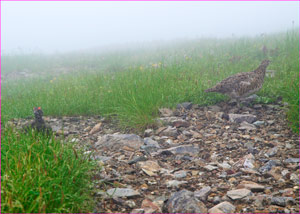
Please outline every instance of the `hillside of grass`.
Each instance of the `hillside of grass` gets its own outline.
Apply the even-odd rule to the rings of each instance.
[[[299,37],[298,28],[284,33],[257,36],[253,38],[201,39],[154,44],[150,43],[139,47],[130,47],[108,50],[104,52],[96,51],[49,55],[37,54],[24,55],[20,54],[1,56],[1,126],[1,212],[21,212],[25,213],[40,212],[65,213],[93,212],[92,187],[91,178],[94,171],[101,170],[81,151],[76,149],[72,144],[65,141],[33,133],[26,134],[4,127],[10,119],[33,117],[32,107],[41,106],[46,116],[102,115],[114,117],[122,126],[140,130],[153,125],[160,107],[175,107],[177,103],[189,101],[201,105],[211,105],[229,98],[216,93],[204,93],[205,89],[211,87],[219,81],[235,73],[254,70],[266,58],[272,60],[267,70],[274,70],[275,77],[266,77],[263,87],[258,93],[261,102],[270,103],[280,98],[288,104],[287,119],[293,132],[299,132]]]
[[[293,130],[298,132],[299,104],[299,37],[298,28],[283,33],[263,35],[252,38],[207,39],[172,42],[158,45],[150,44],[139,47],[133,47],[103,52],[87,52],[53,55],[23,55],[3,56],[2,61],[2,74],[25,69],[37,75],[33,78],[14,80],[7,79],[2,82],[2,112],[1,122],[4,123],[12,118],[27,117],[32,115],[32,106],[42,106],[46,115],[111,115],[116,116],[122,125],[142,129],[152,124],[160,107],[174,107],[177,103],[188,101],[202,105],[209,105],[228,98],[221,95],[211,93],[207,94],[203,91],[219,81],[235,73],[250,71],[256,68],[262,60],[267,58],[271,60],[268,70],[276,70],[275,78],[266,78],[263,88],[258,94],[265,100],[270,102],[280,97],[289,104],[289,110],[287,116]]]

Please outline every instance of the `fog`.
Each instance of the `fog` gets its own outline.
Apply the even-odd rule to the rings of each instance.
[[[196,2],[71,2],[15,2],[1,1],[1,53],[32,52],[39,52],[52,53],[86,49],[127,43],[138,43],[156,40],[168,40],[207,37],[254,36],[263,33],[269,33],[283,31],[299,26],[299,1],[289,2]]]

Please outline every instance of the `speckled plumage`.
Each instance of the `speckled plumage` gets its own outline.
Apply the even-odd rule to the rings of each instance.
[[[225,94],[231,97],[231,99],[235,99],[239,100],[241,98],[246,97],[260,90],[263,84],[267,66],[268,66],[270,61],[268,60],[264,60],[260,65],[258,68],[253,71],[249,72],[242,72],[229,77],[216,84],[215,86],[211,88],[206,90],[205,92],[215,92]]]

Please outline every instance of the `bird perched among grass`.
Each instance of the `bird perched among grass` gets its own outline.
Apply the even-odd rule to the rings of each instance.
[[[258,68],[253,71],[249,72],[242,72],[229,77],[216,84],[215,86],[204,91],[207,92],[215,92],[227,95],[232,99],[238,100],[237,101],[237,103],[239,107],[239,102],[241,98],[244,98],[260,90],[261,89],[264,82],[265,72],[266,74],[266,69],[270,62],[270,60],[265,60],[263,61],[262,61]]]
[[[43,116],[43,112],[41,108],[42,107],[34,107],[33,110],[35,118],[35,119],[31,124],[26,127],[25,128],[25,129],[27,132],[32,129],[37,130],[35,131],[41,132],[45,134],[50,135],[52,134],[52,128],[46,124],[42,117]]]

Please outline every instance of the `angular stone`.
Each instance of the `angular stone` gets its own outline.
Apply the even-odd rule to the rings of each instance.
[[[225,201],[221,203],[220,203],[217,205],[208,210],[209,213],[234,213],[234,212],[236,208],[236,207],[229,202]]]
[[[99,160],[103,162],[104,163],[110,160],[111,160],[112,157],[103,156],[99,155],[94,155],[94,157],[91,157],[95,160]]]
[[[143,139],[138,136],[134,134],[107,134],[97,139],[99,139],[95,144],[96,148],[98,149],[107,148],[111,150],[119,150],[124,148],[125,147],[129,147],[135,150],[138,150],[144,143]]]
[[[100,131],[101,129],[102,123],[101,122],[97,124],[91,129],[92,130],[88,133],[91,135],[96,133]]]
[[[205,168],[205,169],[209,171],[214,171],[212,170],[218,169],[218,167],[210,165],[207,165],[203,167]]]
[[[199,148],[199,147],[191,145],[184,145],[182,146],[172,147],[172,148],[164,150],[162,151],[167,151],[171,152],[171,153],[176,155],[179,154],[188,154],[193,155],[198,154],[200,149]]]
[[[284,161],[286,163],[299,163],[299,158],[289,158]]]
[[[253,154],[249,153],[251,154],[246,155],[238,162],[237,166],[242,166],[247,169],[253,169],[255,166],[254,167],[255,163],[255,156],[254,158]]]
[[[130,197],[139,196],[140,194],[140,193],[130,188],[110,188],[112,189],[107,190],[107,194],[114,197]]]
[[[244,121],[248,123],[252,123],[256,121],[256,116],[251,114],[228,114],[229,118],[229,119],[231,122],[242,123]]]
[[[273,160],[271,160],[267,162],[264,166],[260,167],[258,171],[261,173],[264,173],[270,171],[272,168],[273,167],[279,164],[275,161]]]
[[[133,200],[127,200],[125,203],[125,205],[131,208],[133,208],[137,205],[136,204]]]
[[[160,110],[159,108],[160,115],[164,117],[169,117],[173,115],[173,111],[171,109],[165,108],[161,108]]]
[[[296,203],[294,198],[290,197],[272,197],[271,202],[271,204],[281,206],[283,207],[289,204],[292,205]]]
[[[242,103],[249,103],[253,102],[259,98],[260,97],[255,94],[254,94],[252,95],[251,95],[243,99],[242,98]]]
[[[157,141],[152,140],[154,139],[148,138],[144,138],[144,140],[145,146],[140,147],[143,149],[145,147],[149,147],[160,148],[160,147]]]
[[[211,191],[211,187],[207,186],[204,187],[200,190],[194,192],[194,196],[198,199],[202,201],[206,201],[207,200],[207,196],[209,195]]]
[[[183,170],[179,171],[178,171],[174,173],[174,177],[177,178],[183,178],[187,176],[187,172]]]
[[[243,181],[236,187],[239,188],[243,188],[251,190],[253,192],[259,192],[264,191],[265,187],[262,185],[260,185],[254,182],[250,181]]]
[[[182,184],[184,184],[188,182],[186,181],[181,181],[175,180],[171,180],[166,182],[167,187],[177,187],[181,185]]]
[[[153,129],[146,129],[144,132],[145,137],[149,137],[149,136],[153,135],[154,132]]]
[[[134,209],[130,212],[133,213],[145,213],[145,210],[140,208],[138,209]]]
[[[150,176],[154,176],[158,175],[155,173],[158,172],[160,169],[160,167],[157,162],[153,161],[149,161],[151,160],[143,162],[138,162],[138,166],[147,174]]]
[[[256,126],[245,121],[243,121],[242,123],[241,121],[241,126],[237,129],[242,130],[255,130],[256,128]]]
[[[216,105],[212,105],[214,106],[210,106],[208,107],[210,111],[215,112],[221,112],[221,107],[220,107]]]
[[[278,150],[278,146],[277,146],[275,147],[274,147],[268,150],[266,154],[268,157],[272,157],[277,154]]]
[[[166,127],[168,128],[164,130],[160,133],[161,137],[162,135],[165,136],[176,137],[178,135],[177,130],[175,127],[168,126],[170,127]]]
[[[256,126],[261,126],[265,124],[265,122],[263,121],[256,121],[252,124]]]
[[[224,169],[230,169],[231,167],[230,163],[229,165],[225,160],[223,163],[218,163],[218,166]]]
[[[175,121],[171,124],[177,128],[184,127],[185,127],[185,128],[190,126],[190,123],[184,120],[179,120]]]
[[[227,196],[233,200],[236,200],[241,199],[245,197],[250,195],[251,193],[251,191],[247,189],[235,189],[237,190],[232,190],[227,192]]]
[[[187,190],[181,190],[181,191],[173,193],[166,203],[164,205],[163,212],[172,213],[207,213],[207,209],[205,205],[199,200],[195,198],[193,192],[191,192]]]
[[[160,127],[156,130],[155,134],[159,135],[163,130],[167,129],[167,127]]]
[[[137,157],[136,157],[129,161],[128,162],[129,165],[134,164],[141,161],[146,161],[147,159],[147,158],[143,156],[139,156]]]
[[[183,108],[188,110],[192,108],[192,103],[190,102],[186,102],[178,104],[176,108],[178,109]]]
[[[150,200],[148,199],[144,199],[142,202],[141,208],[143,209],[145,213],[160,213],[161,211],[160,207],[156,204]]]

